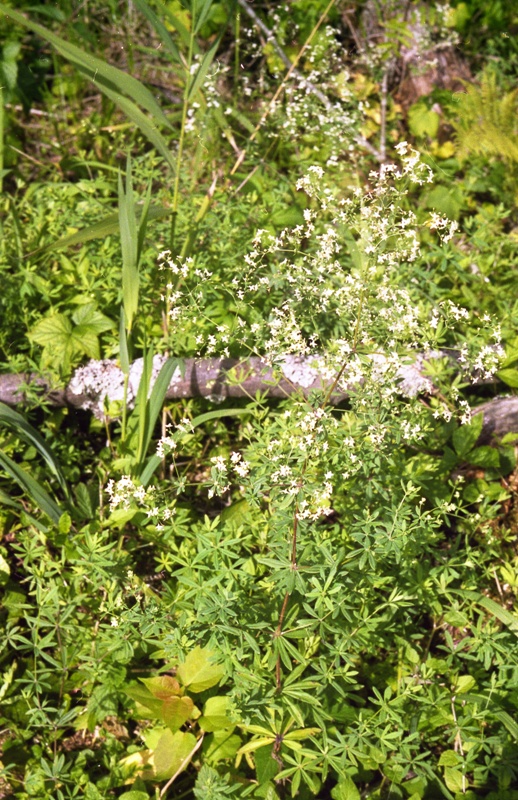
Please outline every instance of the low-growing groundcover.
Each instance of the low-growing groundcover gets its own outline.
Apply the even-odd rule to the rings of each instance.
[[[491,438],[476,407],[518,386],[516,192],[513,118],[516,14],[504,4],[415,5],[301,1],[286,4],[199,0],[150,3],[138,0],[130,7],[99,3],[0,9],[3,34],[3,168],[0,347],[6,373],[31,372],[62,388],[83,363],[91,386],[106,389],[88,411],[56,406],[29,384],[24,405],[0,405],[0,612],[4,633],[0,646],[0,797],[31,798],[302,798],[508,799],[518,797],[518,576],[515,448],[518,431]],[[400,95],[412,40],[421,54],[420,77],[453,47],[466,59],[464,75],[483,70],[466,93],[439,84],[418,98]],[[210,396],[165,401],[167,387],[182,375],[185,358],[222,359],[224,375]],[[256,393],[224,399],[220,384],[246,386],[249,356],[260,356],[287,391],[272,398],[267,380]],[[496,118],[507,123],[501,138],[491,137]]]

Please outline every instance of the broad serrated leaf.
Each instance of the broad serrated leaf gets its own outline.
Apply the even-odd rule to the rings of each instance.
[[[518,369],[514,368],[506,368],[499,370],[496,374],[499,379],[512,388],[518,388]]]
[[[153,753],[153,761],[156,779],[160,781],[169,779],[179,771],[186,768],[195,749],[197,741],[194,735],[186,732],[178,731],[174,734],[168,729],[161,736],[157,746]]]
[[[109,330],[114,328],[114,322],[98,310],[96,303],[93,302],[80,305],[72,315],[72,319],[75,324],[88,326],[88,329],[98,335]]]
[[[182,692],[179,682],[174,677],[167,675],[163,675],[150,678],[141,678],[140,681],[144,684],[146,688],[155,698],[163,700],[175,696],[179,696]]]
[[[160,715],[161,719],[173,733],[177,731],[188,720],[192,718],[195,706],[191,698],[187,696],[180,697],[176,696],[162,701],[162,707]]]
[[[495,448],[485,445],[473,449],[468,453],[466,457],[469,463],[473,465],[485,468],[498,468],[500,465],[500,457],[498,452]]]
[[[189,687],[189,690],[196,693],[204,691],[218,684],[226,672],[223,665],[212,663],[215,655],[211,650],[198,646],[188,654],[185,661],[177,668],[177,676],[184,686]]]

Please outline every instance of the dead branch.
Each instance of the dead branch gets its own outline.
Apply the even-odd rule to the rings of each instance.
[[[167,400],[195,397],[205,397],[217,402],[230,398],[253,398],[259,392],[270,398],[284,398],[296,392],[308,396],[312,391],[329,389],[333,380],[324,380],[319,373],[316,359],[290,355],[275,369],[259,357],[251,357],[245,360],[225,358],[199,359],[186,358],[175,370],[166,395]],[[123,400],[124,375],[114,360],[93,361],[77,369],[66,388],[56,388],[42,376],[28,373],[0,376],[0,401],[10,406],[23,405],[36,396],[49,405],[89,410],[102,419],[106,415],[107,404]],[[481,442],[495,441],[507,433],[518,431],[518,397],[504,397],[500,396],[472,409],[474,413],[483,413],[484,420]],[[421,370],[423,357],[415,363],[404,368],[400,375],[401,395],[433,392],[433,386]],[[143,369],[143,359],[138,359],[131,365],[126,398],[130,406],[134,403]],[[163,356],[155,356],[152,381],[156,378],[165,360]],[[331,400],[335,405],[347,398],[347,391],[341,390],[333,393]],[[478,384],[495,382],[481,379]]]

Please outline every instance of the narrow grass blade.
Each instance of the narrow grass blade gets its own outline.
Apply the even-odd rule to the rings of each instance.
[[[119,212],[114,212],[106,217],[102,220],[75,233],[59,239],[36,252],[44,252],[74,246],[95,239],[118,233],[120,229],[119,222]],[[150,207],[148,211],[147,216],[147,221],[165,218],[171,214],[171,210],[168,208]],[[140,205],[137,205],[135,211],[137,213]]]
[[[161,20],[144,0],[135,0],[135,5],[139,10],[148,20],[158,35],[162,45],[172,60],[180,64],[182,63],[182,58],[180,52],[171,37],[167,28]]]
[[[115,93],[122,93],[144,108],[161,124],[172,127],[168,119],[150,91],[138,80],[124,72],[61,38],[43,26],[33,22],[20,13],[0,3],[0,12],[16,22],[32,31],[51,44],[58,52],[104,91],[105,86],[109,88]]]
[[[67,484],[57,460],[45,441],[36,430],[23,416],[3,403],[0,403],[0,423],[8,427],[12,430],[29,445],[33,445],[46,462],[52,473],[56,478],[66,497],[70,496]]]
[[[137,251],[137,258],[139,264],[140,262],[141,254],[143,249],[149,218],[151,195],[151,184],[150,184],[146,193],[138,224]]]
[[[119,355],[122,372],[127,376],[129,374],[130,362],[130,347],[126,331],[124,309],[122,305],[120,310],[119,333]]]
[[[190,102],[203,84],[209,69],[213,61],[219,46],[223,34],[220,34],[213,46],[205,53],[199,67],[194,75],[188,91],[188,101]]]
[[[144,353],[143,360],[143,370],[137,394],[135,409],[134,414],[138,428],[138,444],[135,463],[138,466],[141,462],[145,452],[145,443],[149,438],[149,418],[148,395],[153,366],[153,349],[152,347]]]
[[[140,462],[144,459],[151,441],[154,428],[164,404],[165,397],[175,370],[180,367],[180,359],[176,358],[168,358],[160,371],[151,391],[148,402],[148,408],[147,421],[148,425],[146,438],[143,442],[143,447],[141,455]]]
[[[498,619],[511,630],[514,634],[518,636],[518,617],[495,601],[477,592],[466,590],[458,590],[456,593],[467,599],[474,601],[478,605],[482,607]]]
[[[232,408],[230,409],[219,409],[199,415],[191,421],[192,426],[196,427],[207,422],[212,420],[230,416],[238,416],[250,414],[252,410],[245,408]]]
[[[127,164],[125,188],[120,173],[118,181],[119,209],[119,220],[121,239],[122,261],[122,292],[126,326],[127,332],[131,331],[133,320],[138,310],[139,288],[138,257],[138,234],[132,185],[131,161],[128,156]]]
[[[195,21],[194,34],[196,35],[207,20],[214,0],[194,0],[193,4],[195,11]]]
[[[0,452],[0,466],[29,496],[39,509],[45,513],[54,523],[58,523],[62,513],[59,507],[42,486],[36,480],[5,454]]]
[[[145,137],[154,145],[157,150],[164,158],[174,172],[176,168],[175,161],[171,153],[166,139],[161,135],[157,129],[149,119],[138,107],[133,101],[104,86],[99,85],[100,90],[113,101],[140,130]]]
[[[177,358],[169,358],[163,365],[155,382],[148,401],[147,402],[147,410],[146,421],[147,425],[145,435],[141,442],[141,449],[139,450],[138,469],[140,470],[150,444],[154,428],[162,409],[166,394],[173,375],[176,369],[181,367],[182,361]]]
[[[158,150],[174,171],[175,163],[172,157],[166,140],[139,107],[143,107],[158,124],[173,127],[152,94],[141,82],[94,56],[67,42],[44,27],[27,19],[21,14],[0,3],[0,13],[12,19],[40,36],[48,42],[117,105],[121,108],[131,121],[135,123],[142,133]]]

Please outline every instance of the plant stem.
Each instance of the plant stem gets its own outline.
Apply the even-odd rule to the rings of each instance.
[[[194,13],[194,3],[191,21],[191,25],[188,54],[186,68],[186,76],[183,97],[181,124],[174,182],[171,222],[170,245],[170,249],[173,255],[175,255],[175,240],[178,211],[180,179],[180,173],[183,153],[187,115],[189,104],[189,96],[191,81],[191,69],[193,57],[195,20]]]
[[[297,544],[298,522],[298,499],[295,504],[295,508],[293,518],[291,552],[291,571],[297,570]],[[279,638],[282,634],[282,629],[291,593],[288,589],[285,594],[279,616],[279,620],[275,631],[274,638]],[[281,659],[280,654],[277,656],[276,669],[276,688],[279,693],[282,688]],[[302,484],[305,472],[307,468],[307,459],[303,465],[301,473],[300,486]]]

